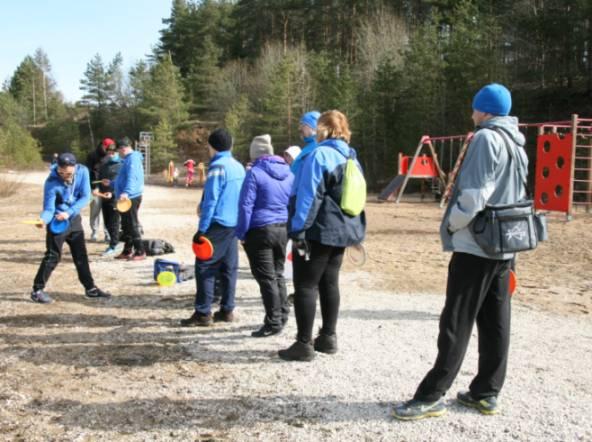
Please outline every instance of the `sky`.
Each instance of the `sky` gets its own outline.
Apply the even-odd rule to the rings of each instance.
[[[162,19],[169,17],[172,1],[168,0],[0,0],[0,85],[7,79],[11,78],[16,68],[27,55],[33,55],[36,49],[40,47],[46,52],[51,63],[53,77],[66,100],[72,102],[81,98],[82,94],[79,88],[87,63],[98,53],[107,65],[119,51],[123,55],[125,72],[139,60],[151,52],[151,48],[159,42],[159,30],[163,29]]]

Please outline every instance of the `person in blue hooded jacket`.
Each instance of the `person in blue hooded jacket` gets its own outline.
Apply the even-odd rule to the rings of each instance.
[[[139,209],[142,201],[142,197],[144,189],[144,178],[143,157],[141,153],[134,150],[131,145],[131,141],[126,136],[117,141],[117,148],[121,157],[123,158],[122,164],[114,183],[115,200],[130,200],[132,204],[130,210],[121,214],[121,222],[123,233],[124,248],[121,254],[115,258],[134,261],[140,261],[145,259],[146,255],[143,244],[141,229],[139,218]]]
[[[296,177],[300,168],[310,154],[317,146],[316,134],[317,132],[317,124],[320,114],[318,111],[311,111],[306,113],[301,117],[299,127],[300,136],[305,143],[305,145],[298,155],[294,160],[290,166],[291,170]]]
[[[202,243],[204,236],[212,243],[214,251],[210,260],[195,260],[196,288],[195,308],[191,318],[181,320],[181,326],[210,326],[214,322],[230,322],[234,321],[235,294],[238,271],[238,243],[235,233],[238,220],[239,195],[245,176],[245,169],[232,155],[233,140],[229,132],[221,128],[213,131],[208,138],[208,147],[211,160],[201,202],[198,208],[198,213],[200,217],[198,229],[193,239],[194,243]],[[215,292],[221,294],[220,310],[212,316],[211,310]]]
[[[75,156],[70,153],[63,153],[58,156],[55,166],[53,165],[44,186],[43,210],[40,215],[40,222],[36,225],[41,228],[47,225],[46,234],[46,252],[34,280],[31,298],[34,302],[46,304],[52,302],[51,298],[44,290],[47,283],[53,271],[60,261],[64,242],[69,245],[79,279],[85,289],[85,295],[90,298],[110,298],[110,294],[99,289],[95,284],[90,270],[81,219],[80,212],[89,202],[91,194],[88,168],[77,163]],[[66,229],[55,234],[52,221],[68,222]]]
[[[236,236],[242,241],[249,260],[251,271],[259,286],[265,310],[263,325],[257,330],[252,332],[252,337],[266,337],[280,333],[288,320],[289,308],[286,284],[283,274],[286,255],[287,236],[288,202],[294,178],[289,167],[283,158],[273,155],[273,148],[270,135],[265,134],[254,138],[250,146],[250,158],[253,163],[245,178],[239,200],[239,216]]]
[[[336,327],[339,311],[339,274],[346,247],[360,243],[364,240],[366,223],[364,211],[355,217],[343,212],[340,206],[347,158],[355,158],[355,151],[348,145],[351,135],[346,117],[341,112],[334,110],[323,113],[318,121],[317,135],[318,145],[309,155],[298,171],[294,183],[295,190],[290,202],[288,233],[294,244],[293,262],[294,270],[294,307],[298,331],[296,341],[291,347],[277,352],[283,360],[310,361],[315,357],[315,351],[332,354],[337,351]],[[317,337],[312,339],[317,293],[320,298],[322,326]]]

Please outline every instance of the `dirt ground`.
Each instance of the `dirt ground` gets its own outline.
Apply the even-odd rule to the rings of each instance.
[[[194,287],[191,281],[168,289],[157,287],[152,280],[152,259],[141,263],[121,263],[99,256],[106,244],[87,243],[96,284],[115,293],[113,300],[103,303],[84,299],[68,252],[52,277],[47,289],[57,302],[45,307],[33,303],[28,298],[32,281],[44,251],[44,233],[19,221],[36,217],[40,210],[43,174],[31,174],[24,179],[17,194],[1,201],[4,210],[0,211],[0,408],[0,440],[109,440],[115,439],[151,440],[185,439],[189,433],[193,440],[235,440],[224,423],[239,420],[229,403],[214,399],[196,401],[194,397],[196,384],[220,385],[225,392],[233,385],[235,365],[272,358],[273,352],[260,350],[226,353],[215,349],[203,354],[193,347],[197,332],[176,328],[176,321],[191,314]],[[443,211],[435,204],[412,201],[400,205],[368,203],[367,263],[360,269],[346,262],[343,281],[349,293],[367,295],[377,291],[397,294],[438,295],[444,293],[448,255],[441,252],[437,228]],[[518,263],[519,289],[513,300],[522,308],[584,319],[592,310],[592,216],[580,212],[570,223],[556,217],[550,220],[550,240],[531,253],[522,254]],[[197,224],[195,210],[200,190],[148,186],[141,213],[146,238],[164,238],[178,248],[173,258],[192,264],[190,240]],[[238,300],[238,307],[260,314],[260,303],[243,254],[238,284],[251,295]],[[257,325],[257,321],[246,324],[240,322],[221,337],[227,344],[243,338]],[[220,425],[207,410],[210,406],[226,410]],[[182,420],[192,418],[193,432],[186,433]],[[201,335],[198,341],[207,343],[215,340]],[[88,232],[87,208],[83,222]],[[320,433],[319,439],[337,437]],[[141,433],[157,427],[158,432]],[[245,439],[258,440],[257,434]]]

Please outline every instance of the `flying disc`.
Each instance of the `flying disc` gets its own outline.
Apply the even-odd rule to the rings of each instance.
[[[54,217],[52,221],[50,222],[49,227],[50,231],[54,234],[58,235],[63,233],[68,229],[70,225],[70,221],[66,219],[67,220],[58,220],[58,219]]]
[[[512,270],[510,270],[509,285],[509,293],[511,297],[514,293],[517,286],[517,278],[516,273]]]
[[[365,264],[367,258],[367,254],[364,245],[361,243],[356,245],[351,246],[346,249],[346,254],[350,262],[354,265],[360,267]]]
[[[160,272],[157,276],[157,282],[159,286],[165,287],[169,287],[173,286],[176,282],[177,278],[174,272],[166,271],[162,271],[164,272]]]
[[[116,204],[116,207],[119,212],[124,213],[130,210],[132,206],[132,204],[131,200],[127,199],[123,200],[118,200]]]
[[[193,242],[192,247],[194,253],[197,259],[203,261],[211,259],[214,253],[214,248],[210,240],[203,236],[200,238],[201,242]]]
[[[36,220],[22,220],[21,222],[22,224],[33,225],[42,225],[43,223],[43,221],[38,219]]]

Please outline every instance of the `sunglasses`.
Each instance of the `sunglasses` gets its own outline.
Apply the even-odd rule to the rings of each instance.
[[[72,158],[70,158],[66,157],[68,158],[63,158],[58,161],[58,166],[60,167],[75,166],[76,164],[76,160]]]

